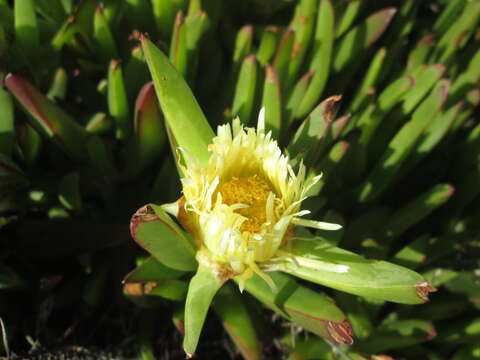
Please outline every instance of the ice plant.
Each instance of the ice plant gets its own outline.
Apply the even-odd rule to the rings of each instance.
[[[275,288],[274,282],[261,270],[261,263],[279,256],[277,251],[288,244],[296,224],[324,230],[335,230],[341,228],[340,225],[317,221],[302,219],[302,215],[308,215],[310,211],[301,209],[301,205],[309,189],[319,180],[320,175],[307,180],[305,165],[300,164],[296,174],[289,163],[289,157],[281,152],[276,140],[272,139],[271,132],[265,132],[264,108],[259,115],[257,129],[242,126],[239,118],[234,119],[232,123],[219,126],[218,133],[209,147],[211,154],[207,166],[202,166],[189,151],[180,149],[186,164],[181,167],[185,176],[181,179],[183,187],[183,196],[179,202],[177,215],[181,223],[194,237],[198,249],[197,260],[208,264],[212,263],[222,268],[222,272],[226,278],[241,274],[240,287],[243,291],[244,281],[256,273],[265,279],[271,287]]]
[[[240,286],[276,312],[321,336],[340,343],[352,343],[353,332],[343,313],[327,298],[300,288],[294,280],[278,272],[284,272],[318,284],[324,285],[356,295],[408,304],[418,304],[428,300],[428,293],[435,290],[422,276],[411,270],[385,261],[368,260],[357,254],[338,248],[324,237],[305,230],[299,232],[297,225],[323,230],[339,230],[340,225],[302,218],[310,212],[300,207],[309,193],[317,194],[321,187],[313,186],[320,180],[321,166],[308,172],[301,159],[305,157],[315,167],[316,151],[321,151],[322,146],[308,146],[311,136],[323,133],[326,139],[333,139],[339,128],[333,121],[335,104],[341,97],[332,97],[319,104],[300,127],[293,141],[298,145],[287,148],[297,157],[290,165],[289,156],[283,154],[269,130],[278,129],[268,116],[268,110],[260,109],[257,128],[245,127],[237,117],[231,124],[219,126],[216,137],[188,86],[161,51],[143,36],[142,46],[152,77],[156,92],[168,126],[171,145],[176,154],[183,189],[181,197],[174,203],[161,206],[150,204],[143,207],[133,216],[131,226],[132,237],[161,263],[181,271],[196,270],[186,289],[184,320],[184,351],[190,356],[195,352],[206,315],[215,295],[229,279],[234,279]],[[167,213],[176,216],[183,229],[172,221]],[[219,307],[228,309],[228,301]],[[312,316],[319,309],[329,309]],[[295,171],[292,163],[298,163]]]

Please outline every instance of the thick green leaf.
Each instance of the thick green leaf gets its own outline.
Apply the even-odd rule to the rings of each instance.
[[[242,300],[241,295],[232,285],[227,285],[221,288],[215,297],[213,304],[214,311],[219,317],[225,329],[228,333],[232,340],[240,351],[244,359],[249,360],[258,360],[262,359],[261,343],[258,338],[255,328],[255,321]]]
[[[110,114],[115,121],[116,127],[116,139],[124,141],[129,138],[132,131],[132,125],[130,119],[130,114],[122,69],[120,63],[116,60],[112,60],[109,65],[108,80],[108,105]]]
[[[276,272],[269,272],[268,275],[274,281],[277,291],[274,292],[264,280],[256,274],[245,282],[245,289],[260,301],[277,313],[283,317],[318,335],[336,343],[349,344],[353,342],[353,334],[349,323],[342,311],[338,309],[332,299],[322,293],[316,292],[306,287],[300,285],[287,275]],[[236,282],[240,279],[235,278]]]
[[[148,82],[141,90],[139,94],[135,105],[134,128],[134,144],[131,151],[127,156],[127,172],[129,177],[134,176],[140,172],[146,167],[150,165],[158,158],[166,143],[167,139],[162,115],[152,82]]]
[[[85,130],[90,133],[97,134],[104,134],[108,133],[113,129],[114,123],[113,119],[109,116],[102,112],[98,112],[91,116],[85,126]]]
[[[17,141],[22,159],[27,165],[32,165],[37,158],[40,152],[42,143],[42,139],[40,134],[32,127],[27,123],[22,123],[17,125],[15,130],[17,137]]]
[[[235,90],[232,107],[232,114],[234,117],[238,116],[243,124],[249,124],[254,105],[257,82],[258,77],[257,72],[257,63],[255,55],[249,55],[244,59],[238,77]]]
[[[322,0],[319,6],[316,29],[314,39],[314,55],[308,69],[314,73],[312,80],[308,89],[294,114],[294,118],[301,118],[307,115],[318,101],[324,89],[328,78],[330,67],[331,56],[334,38],[334,12],[332,4],[330,0]]]
[[[441,286],[446,283],[458,276],[460,274],[457,272],[449,269],[443,268],[434,268],[422,274],[428,282],[432,284],[432,286],[437,287]]]
[[[463,100],[466,94],[470,91],[476,88],[477,84],[478,77],[480,76],[480,51],[479,49],[471,59],[468,65],[466,70],[459,75],[455,80],[452,86],[451,91],[451,95],[449,99],[449,104],[454,104],[458,101]]]
[[[308,72],[298,80],[290,94],[288,101],[285,107],[284,124],[285,128],[288,129],[292,123],[295,117],[295,114],[311,83],[313,77],[315,73],[313,72]]]
[[[407,65],[407,72],[411,73],[412,72],[417,70],[419,66],[424,64],[433,47],[435,38],[435,34],[427,34],[419,40],[416,46],[412,50],[409,54]]]
[[[414,86],[410,90],[406,92],[403,98],[404,100],[402,107],[404,114],[410,113],[420,102],[427,94],[430,90],[441,77],[446,70],[445,66],[441,65],[432,65],[427,67],[421,68],[416,72],[412,73],[412,76],[414,76],[415,82]]]
[[[211,25],[211,20],[206,12],[201,10],[194,12],[189,11],[189,15],[185,18],[186,34],[186,42],[188,61],[187,77],[189,84],[194,85],[198,67],[199,55],[202,42]]]
[[[93,23],[95,10],[99,3],[95,0],[81,0],[77,6],[73,15],[68,17],[51,41],[54,50],[60,50],[63,46],[67,42],[75,48],[75,41],[73,37],[77,34],[82,34],[82,41],[88,43],[83,45],[93,49],[92,42],[90,39],[91,32],[93,28]]]
[[[455,19],[460,13],[465,5],[466,0],[457,0],[455,1],[451,1],[447,2],[443,10],[440,15],[437,19],[433,27],[433,30],[441,34],[445,33],[451,26]]]
[[[80,192],[79,183],[79,174],[75,171],[64,176],[60,179],[58,193],[59,200],[62,205],[66,208],[70,210],[79,211],[82,209],[82,200]]]
[[[272,136],[274,139],[278,139],[282,128],[282,112],[281,89],[279,81],[274,69],[270,65],[266,65],[266,73],[263,91],[262,107],[265,109],[265,126],[267,131],[272,131]]]
[[[33,120],[33,124],[48,137],[50,138],[66,151],[69,155],[77,159],[85,159],[85,145],[86,131],[61,109],[49,100],[28,82],[19,76],[8,74],[5,79],[5,85],[21,104]]]
[[[125,86],[129,99],[129,103],[133,104],[136,97],[142,86],[150,80],[150,76],[143,51],[141,45],[139,44],[132,48],[131,51],[130,57],[126,64],[124,74],[125,72]]]
[[[268,26],[263,30],[262,35],[260,42],[256,55],[258,61],[260,65],[265,66],[271,59],[275,52],[279,39],[279,28],[275,26]]]
[[[302,157],[307,165],[313,165],[322,154],[326,147],[331,144],[332,136],[331,127],[341,96],[333,96],[326,99],[315,108],[299,127],[289,145],[287,149],[292,158],[298,155]]]
[[[285,82],[287,78],[288,74],[289,63],[292,51],[294,41],[295,33],[293,29],[287,28],[283,33],[279,44],[273,60],[273,66],[277,74],[282,85],[282,89],[285,89]]]
[[[33,0],[24,0],[22,1],[17,1],[14,6],[15,26],[15,38],[18,45],[22,52],[25,56],[25,60],[29,62],[37,55],[38,56],[40,45],[39,33],[35,11],[34,2]]]
[[[123,281],[125,283],[136,283],[151,282],[159,280],[169,280],[176,279],[183,275],[185,272],[173,269],[168,267],[157,261],[154,257],[150,257],[141,262],[139,266],[126,275]]]
[[[294,30],[295,34],[292,50],[288,67],[288,73],[284,83],[285,89],[290,89],[295,80],[302,65],[306,54],[309,47],[313,32],[315,23],[315,18],[318,0],[300,0],[297,5],[293,21],[290,26]]]
[[[379,79],[384,59],[387,55],[387,49],[384,47],[377,52],[371,61],[368,69],[366,74],[353,99],[349,107],[349,110],[354,111],[360,108],[363,108],[362,104],[364,104],[368,94],[375,88]]]
[[[13,103],[10,94],[0,87],[0,148],[0,152],[8,156],[11,154],[13,148],[14,142],[14,112]]]
[[[355,335],[360,339],[368,338],[374,330],[374,325],[371,317],[365,304],[357,296],[353,296],[342,292],[337,292],[335,295],[335,299],[339,305],[346,313],[348,319],[353,329]]]
[[[286,272],[306,280],[353,294],[377,299],[409,304],[425,303],[428,299],[428,292],[436,290],[424,280],[422,276],[406,268],[384,261],[368,260],[356,254],[333,246],[319,237],[299,237],[292,241],[289,253],[285,252],[286,257],[290,252],[295,258],[294,262],[282,260],[272,261],[270,265],[272,269]]]
[[[238,32],[236,37],[233,55],[232,73],[234,81],[237,79],[238,72],[240,71],[241,64],[246,56],[251,53],[251,50],[253,38],[253,27],[250,25],[246,25],[241,28]]]
[[[55,72],[50,88],[48,92],[47,96],[50,100],[55,101],[58,99],[60,100],[64,100],[66,95],[67,88],[68,82],[68,75],[64,68],[58,68]]]
[[[211,267],[200,263],[196,273],[190,282],[185,305],[185,323],[184,321],[185,333],[183,347],[188,357],[192,357],[195,352],[200,336],[201,331],[209,308],[214,296],[226,279],[220,278],[218,272]]]
[[[358,193],[360,202],[365,202],[370,201],[378,197],[386,188],[391,182],[396,175],[402,164],[417,142],[423,132],[443,104],[448,94],[449,82],[447,81],[434,90],[428,98],[418,108],[414,113],[411,120],[405,124],[392,140],[388,146],[384,154],[360,188]]]
[[[341,37],[351,26],[354,22],[361,9],[362,1],[360,0],[353,0],[348,2],[345,9],[342,13],[335,31],[336,38]]]
[[[187,271],[195,270],[197,264],[195,258],[195,251],[191,240],[188,234],[181,229],[160,206],[152,204],[142,206],[132,217],[130,225],[130,231],[133,238],[138,244],[144,248],[161,263],[176,270]]]
[[[171,39],[172,31],[175,19],[175,15],[181,10],[185,11],[187,6],[187,0],[152,0],[152,4],[154,19],[160,34],[161,38],[166,41]]]
[[[99,56],[104,63],[108,63],[112,59],[117,57],[117,51],[115,42],[109,25],[106,18],[105,19],[104,11],[102,6],[98,6],[95,11],[94,20],[93,37],[96,42]]]
[[[399,320],[382,324],[375,333],[371,335],[368,339],[357,343],[354,347],[355,349],[363,352],[374,353],[382,352],[395,349],[398,349],[410,346],[434,339],[436,336],[436,331],[432,323],[428,321],[413,319],[408,320]]]
[[[355,61],[359,54],[375,42],[382,35],[395,14],[396,10],[395,8],[387,8],[370,15],[365,21],[348,32],[345,36],[340,39],[333,52],[333,69],[337,74],[346,68],[351,62]]]
[[[349,148],[349,143],[345,141],[339,141],[333,146],[329,152],[319,163],[315,168],[321,172],[322,176],[318,182],[311,188],[307,194],[309,196],[314,196],[319,194],[327,182],[331,179],[335,179],[335,169],[343,159]],[[316,175],[316,171],[312,170],[307,177],[311,178]]]
[[[207,162],[210,155],[207,148],[214,134],[203,113],[185,81],[170,63],[165,55],[149,40],[145,37],[142,37],[142,47],[151,73],[157,96],[166,119],[167,123],[170,128],[175,139],[175,143],[188,151],[192,154],[203,164]]]
[[[455,189],[450,184],[438,184],[429,189],[393,213],[386,226],[386,231],[388,238],[395,239],[414,225],[420,221],[447,201],[453,194]]]
[[[180,10],[177,14],[175,21],[171,44],[170,42],[169,58],[171,62],[175,67],[178,72],[185,78],[187,74],[187,67],[188,59],[187,54],[187,30],[183,13]]]
[[[461,15],[451,25],[439,41],[432,56],[433,60],[445,63],[451,60],[456,52],[463,47],[475,28],[480,18],[480,2],[476,1],[470,1],[465,6]]]

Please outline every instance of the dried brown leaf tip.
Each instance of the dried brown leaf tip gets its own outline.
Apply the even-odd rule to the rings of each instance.
[[[338,109],[339,103],[342,98],[342,95],[335,95],[328,98],[323,102],[325,106],[325,114],[328,121],[329,122],[333,121],[333,119]]]
[[[330,322],[332,321],[327,322],[327,330],[334,341],[340,344],[353,344],[353,331],[347,319],[343,320],[345,321],[339,323],[335,322]]]
[[[420,284],[415,286],[415,290],[418,296],[425,302],[429,301],[429,297],[428,296],[430,292],[436,292],[437,290],[436,288],[432,286],[427,282],[424,282]]]

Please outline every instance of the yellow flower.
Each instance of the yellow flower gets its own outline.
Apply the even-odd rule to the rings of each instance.
[[[199,249],[198,260],[220,265],[229,275],[243,274],[240,285],[255,272],[261,276],[273,287],[272,280],[261,271],[261,263],[275,258],[279,250],[288,243],[295,225],[331,230],[339,229],[341,225],[302,219],[310,211],[301,209],[301,203],[306,197],[307,191],[319,180],[319,176],[307,181],[305,166],[301,163],[296,174],[289,163],[289,158],[282,153],[276,141],[271,138],[271,132],[265,133],[264,111],[262,108],[256,129],[243,127],[237,117],[233,123],[219,126],[217,134],[209,148],[211,154],[207,166],[201,166],[191,154],[180,148],[186,165],[181,167],[185,176],[181,179],[183,187],[183,197],[179,203],[181,208],[177,214],[181,223],[194,237]]]

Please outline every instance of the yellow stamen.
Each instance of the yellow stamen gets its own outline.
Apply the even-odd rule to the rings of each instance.
[[[221,193],[223,203],[229,205],[241,203],[249,206],[235,211],[248,219],[240,226],[240,231],[245,232],[256,233],[260,232],[262,224],[266,222],[266,204],[269,194],[272,190],[268,183],[264,180],[257,176],[248,177],[235,178],[218,186],[214,196],[214,203],[218,193]]]

